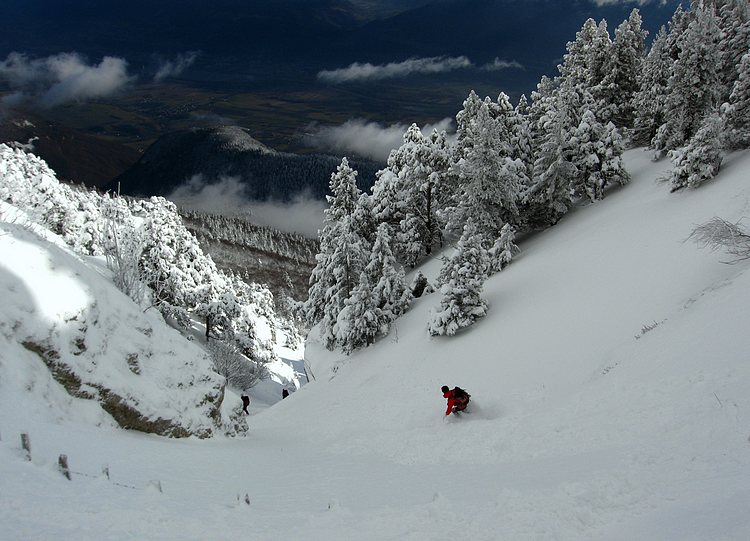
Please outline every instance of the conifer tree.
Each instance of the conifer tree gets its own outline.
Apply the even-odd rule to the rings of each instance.
[[[392,323],[407,309],[411,299],[411,292],[406,288],[404,273],[391,251],[389,229],[386,224],[379,224],[368,263],[360,275],[359,282],[345,302],[344,309],[339,313],[334,333],[344,352],[348,354],[356,349],[372,344],[377,336],[387,334]]]
[[[724,127],[722,117],[716,112],[706,115],[697,132],[687,145],[678,149],[669,152],[669,156],[673,164],[674,168],[669,177],[672,192],[685,187],[695,188],[714,177],[718,171],[722,160],[721,149],[721,138]]]
[[[672,66],[667,89],[667,97],[665,109],[665,122],[657,131],[652,144],[658,151],[673,150],[687,143],[697,131],[704,116],[711,108],[719,105],[721,91],[720,80],[720,71],[721,61],[719,45],[720,32],[714,7],[700,4],[691,13],[691,20],[685,29],[676,40],[677,57]]]
[[[573,185],[573,189],[577,196],[587,196],[590,201],[601,200],[604,196],[604,189],[609,183],[614,182],[624,184],[629,181],[629,176],[622,161],[623,147],[621,137],[612,122],[604,126],[590,109],[586,109],[580,123],[572,133],[571,145],[572,149],[572,155],[571,160],[577,171]]]
[[[368,346],[373,343],[380,329],[381,314],[376,305],[369,275],[362,272],[357,286],[352,290],[351,295],[345,300],[345,305],[338,315],[334,333],[344,353],[349,354],[360,348]]]
[[[728,103],[724,105],[723,110],[725,115],[727,132],[727,146],[731,149],[750,148],[750,50],[742,58],[740,65],[737,79],[734,84]]]
[[[618,26],[604,68],[605,73],[600,85],[603,102],[597,111],[597,115],[605,124],[610,120],[618,127],[632,128],[635,116],[634,105],[634,97],[638,89],[638,76],[641,70],[645,52],[645,40],[647,33],[642,27],[642,21],[638,9],[633,9],[628,19]]]
[[[484,101],[466,132],[471,138],[471,144],[465,145],[463,154],[451,169],[457,178],[462,194],[457,200],[449,225],[458,230],[470,215],[474,217],[480,231],[485,234],[487,243],[497,237],[503,225],[508,222],[517,223],[519,219],[518,203],[522,188],[526,183],[526,166],[521,160],[512,158],[513,148],[511,137],[514,127],[513,118],[516,114],[504,93],[497,104],[488,99]]]
[[[378,228],[368,263],[364,271],[369,277],[375,305],[380,311],[381,318],[380,323],[380,330],[381,334],[387,334],[391,322],[401,316],[407,309],[411,301],[411,293],[405,283],[405,273],[396,260],[391,249],[391,239],[386,226],[382,223]]]
[[[359,276],[366,263],[369,248],[361,230],[362,219],[355,219],[360,198],[360,194],[356,184],[357,172],[350,167],[347,159],[343,158],[341,163],[331,177],[330,188],[333,195],[327,197],[329,205],[325,212],[324,226],[319,234],[320,252],[316,257],[316,265],[311,274],[308,299],[305,304],[304,311],[310,324],[320,323],[320,332],[327,348],[332,349],[336,346],[335,326],[340,312],[355,285],[359,282]]]
[[[630,139],[634,144],[643,146],[650,145],[655,136],[658,129],[665,122],[667,89],[672,62],[667,45],[668,35],[666,29],[662,27],[652,42],[650,50],[643,62],[641,71],[637,77],[639,88],[634,97],[634,112],[633,131]]]
[[[533,146],[533,139],[530,112],[530,107],[526,99],[525,95],[522,95],[515,110],[515,114],[516,122],[511,136],[511,140],[513,147],[513,157],[519,159],[524,165],[526,169],[526,183],[530,182],[533,170],[534,155]]]
[[[537,126],[537,135],[540,141],[535,160],[531,184],[524,196],[524,215],[528,226],[534,228],[543,228],[556,223],[569,209],[572,202],[572,186],[577,170],[572,161],[573,150],[570,143],[570,120],[567,113],[556,105],[550,104],[550,108],[540,120]]]
[[[373,189],[373,214],[378,223],[388,223],[393,233],[394,251],[405,264],[414,266],[420,255],[430,253],[435,242],[440,239],[442,225],[438,216],[440,193],[448,166],[449,154],[445,133],[434,132],[429,138],[424,137],[417,125],[413,124],[404,135],[404,141],[400,148],[390,152],[387,168],[378,172],[378,178]]]
[[[734,83],[739,76],[742,57],[750,50],[750,6],[746,0],[727,0],[720,6],[718,11],[720,31],[720,47],[721,69],[720,73],[722,89],[721,99],[726,101],[733,88]]]
[[[462,328],[470,326],[478,319],[486,315],[487,304],[481,297],[482,287],[488,275],[489,261],[487,252],[482,245],[482,236],[478,233],[472,219],[468,219],[454,253],[441,270],[441,289],[442,297],[440,306],[428,326],[428,330],[431,335],[453,335]]]
[[[492,248],[488,251],[489,261],[489,268],[491,273],[498,272],[507,266],[512,260],[515,255],[520,252],[519,247],[515,244],[516,228],[510,224],[505,224],[502,229]]]

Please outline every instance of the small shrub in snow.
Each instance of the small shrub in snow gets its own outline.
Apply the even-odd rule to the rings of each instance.
[[[696,227],[689,237],[702,247],[707,247],[715,250],[721,248],[725,249],[725,251],[736,258],[729,263],[735,263],[742,260],[750,259],[750,234],[741,228],[738,223],[732,223],[720,218],[716,217],[711,220]]]
[[[254,386],[260,381],[266,379],[269,375],[267,368],[262,364],[251,361],[242,355],[234,345],[219,341],[215,340],[209,342],[207,347],[210,353],[217,373],[225,377],[228,385],[236,389],[245,390]]]

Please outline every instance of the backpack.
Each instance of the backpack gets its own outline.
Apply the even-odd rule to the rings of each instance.
[[[470,397],[469,393],[459,387],[456,386],[453,390],[454,396],[459,399],[465,402],[466,403],[469,401]]]

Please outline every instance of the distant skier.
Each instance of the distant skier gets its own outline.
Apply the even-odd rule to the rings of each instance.
[[[243,394],[241,397],[242,402],[243,406],[243,412],[247,415],[249,415],[248,408],[250,404],[250,400],[249,396]]]
[[[288,397],[289,395],[289,391],[287,388],[283,388],[282,393],[282,399],[284,399]]]
[[[459,387],[455,387],[451,390],[448,386],[443,386],[441,389],[443,395],[447,400],[447,408],[445,413],[446,417],[452,413],[458,413],[465,410],[470,401],[470,395],[465,391]]]

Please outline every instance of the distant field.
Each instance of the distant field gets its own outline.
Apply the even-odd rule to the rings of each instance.
[[[263,88],[260,84],[248,90],[239,89],[235,83],[230,90],[183,84],[140,86],[107,103],[88,103],[56,108],[45,113],[51,119],[88,134],[143,150],[160,135],[179,129],[223,123],[233,123],[249,128],[255,138],[277,150],[300,152],[308,151],[300,137],[312,124],[337,125],[353,118],[362,118],[386,124],[396,123],[433,122],[455,115],[472,86],[460,81],[447,81],[436,87],[425,84],[398,84],[323,86],[319,85],[303,88],[284,85],[280,88]],[[489,85],[480,84],[475,88],[478,92],[495,96],[500,90]]]

